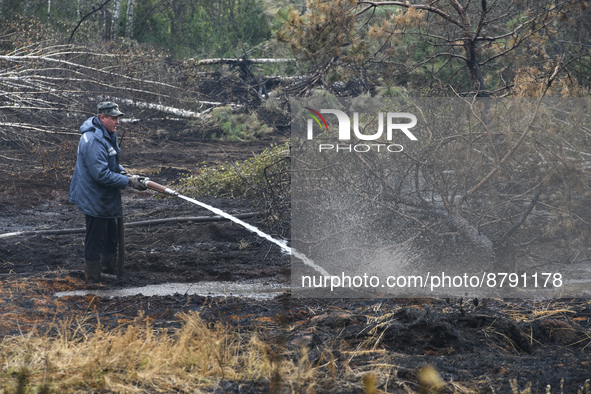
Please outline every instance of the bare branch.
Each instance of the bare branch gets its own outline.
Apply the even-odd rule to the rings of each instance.
[[[527,218],[530,214],[538,201],[542,191],[540,187],[528,205],[526,209],[517,221],[505,232],[501,238],[503,239],[508,238],[512,234],[525,222]]]
[[[57,134],[68,135],[79,136],[79,133],[75,133],[63,131],[55,131],[41,128],[31,124],[19,123],[0,122],[0,127],[21,128],[21,129],[30,130],[36,131],[49,134]]]
[[[462,25],[461,21],[455,18],[449,14],[438,8],[430,5],[418,4],[412,4],[407,1],[383,1],[379,2],[369,1],[359,1],[358,5],[359,4],[364,4],[368,5],[372,7],[391,6],[397,6],[405,8],[413,8],[427,11],[432,12],[440,16],[449,22],[458,26]]]
[[[80,20],[76,26],[73,30],[69,38],[68,43],[69,44],[70,44],[76,31],[80,26],[82,22],[95,13],[99,11],[111,1],[107,0],[97,8],[93,7],[92,11],[87,14],[83,17]]]

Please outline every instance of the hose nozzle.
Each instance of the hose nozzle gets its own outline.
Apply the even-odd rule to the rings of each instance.
[[[164,186],[152,181],[149,178],[145,177],[147,178],[140,179],[140,182],[149,189],[162,193],[177,196],[180,194],[174,190]]]

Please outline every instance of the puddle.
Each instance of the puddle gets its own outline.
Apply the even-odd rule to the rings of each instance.
[[[169,283],[139,287],[118,289],[90,290],[79,290],[54,293],[56,297],[94,295],[107,298],[133,296],[137,295],[150,296],[164,296],[177,294],[181,294],[217,297],[238,297],[260,299],[271,299],[289,290],[289,285],[269,282],[265,282],[260,281],[220,282],[174,283]]]

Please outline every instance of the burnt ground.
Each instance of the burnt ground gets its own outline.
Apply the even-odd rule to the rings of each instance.
[[[83,234],[43,235],[24,235],[0,239],[0,336],[22,335],[30,331],[51,332],[54,321],[84,316],[90,330],[98,319],[104,327],[116,327],[130,322],[141,313],[157,327],[178,327],[177,312],[199,311],[204,319],[222,323],[245,334],[256,332],[267,341],[277,357],[297,359],[304,348],[317,371],[316,392],[364,392],[364,377],[373,372],[377,388],[384,392],[419,392],[418,369],[427,364],[433,365],[446,383],[441,392],[521,392],[531,385],[531,392],[545,393],[549,384],[553,393],[591,393],[591,303],[587,300],[567,299],[550,301],[486,299],[480,301],[451,299],[296,299],[286,293],[270,300],[229,297],[212,297],[178,294],[167,296],[139,296],[104,298],[88,295],[57,298],[54,292],[84,289],[112,289],[161,283],[266,279],[272,282],[289,283],[290,260],[274,246],[232,223],[195,223],[185,222],[126,228],[126,265],[122,279],[109,276],[99,285],[85,284],[82,269]],[[34,162],[22,152],[22,161],[11,161],[0,173],[2,187],[0,233],[28,230],[78,228],[84,227],[84,216],[67,200],[68,172]],[[188,133],[164,134],[159,131],[169,125],[139,124],[126,126],[128,134],[123,144],[123,163],[130,172],[145,175],[162,184],[173,185],[184,174],[195,170],[197,163],[211,163],[248,157],[263,150],[271,141],[235,143],[203,142],[202,136]],[[161,218],[209,215],[203,209],[180,200],[147,192],[125,191],[123,196],[126,222]],[[224,382],[218,386],[218,392],[266,392],[278,387],[290,391],[280,380],[272,382]],[[206,202],[232,213],[252,212],[252,202],[238,199],[206,199]],[[74,152],[77,138],[64,142],[66,160]],[[256,225],[261,217],[246,220]]]

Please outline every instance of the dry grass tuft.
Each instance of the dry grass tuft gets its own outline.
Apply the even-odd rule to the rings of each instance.
[[[302,354],[298,365],[278,357],[267,344],[254,335],[245,337],[222,326],[204,322],[197,313],[178,314],[182,327],[174,330],[159,330],[141,315],[127,326],[108,331],[98,324],[89,333],[89,325],[84,322],[63,321],[54,329],[59,335],[39,335],[32,332],[24,335],[4,338],[0,343],[0,361],[2,365],[0,376],[0,390],[4,392],[70,392],[81,391],[150,392],[189,392],[210,391],[225,381],[244,381],[301,388],[310,384],[314,370],[310,367],[306,354]]]

